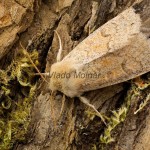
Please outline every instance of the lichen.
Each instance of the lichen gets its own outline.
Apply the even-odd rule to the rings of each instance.
[[[35,91],[36,86],[34,76],[35,69],[31,63],[27,55],[26,54],[25,50],[20,50],[16,57],[14,61],[12,61],[11,65],[4,70],[0,70],[0,149],[5,150],[11,149],[13,146],[14,142],[25,140],[25,135],[27,132],[30,121],[30,117],[31,107],[32,102]],[[35,65],[38,65],[38,55],[37,51],[33,51],[30,55],[31,58]]]

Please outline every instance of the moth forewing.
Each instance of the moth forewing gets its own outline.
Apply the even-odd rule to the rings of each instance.
[[[135,10],[131,7],[120,14],[116,17],[109,21],[105,24],[99,28],[91,34],[84,40],[71,51],[63,60],[63,61],[72,60],[78,64],[78,63],[83,64],[88,63],[107,54],[120,49],[128,45],[129,42],[130,44],[130,39],[136,34],[140,33],[141,24],[142,24],[140,17],[140,15],[135,13]]]
[[[141,75],[149,71],[150,71],[150,52],[149,45],[146,41],[145,36],[142,40],[142,36],[138,36],[140,37],[135,37],[132,39],[130,44],[122,49],[119,50],[112,53],[108,53],[108,54],[100,58],[95,60],[90,63],[86,64],[84,70],[85,70],[84,74],[88,74],[88,72],[95,72],[96,76],[88,79],[84,81],[84,83],[81,87],[83,91],[87,91],[97,89],[115,84],[126,81]]]

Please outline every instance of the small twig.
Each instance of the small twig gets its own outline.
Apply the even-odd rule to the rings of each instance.
[[[44,81],[49,84],[49,83],[43,76],[37,67],[32,60],[30,56],[26,50],[21,43],[20,41],[20,45],[23,49],[31,63],[39,74]]]

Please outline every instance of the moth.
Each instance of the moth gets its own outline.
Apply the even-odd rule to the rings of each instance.
[[[69,97],[80,97],[84,92],[102,88],[108,86],[129,80],[150,71],[150,41],[149,37],[143,32],[144,26],[143,21],[140,14],[136,13],[134,8],[132,7],[122,13],[99,28],[91,34],[71,51],[67,56],[65,56],[62,60],[55,63],[51,66],[50,75],[51,76],[49,84],[51,91],[60,91]],[[85,78],[74,76],[80,73],[87,75],[86,74],[94,73],[100,76],[97,79],[93,78],[89,79],[85,77]],[[70,77],[62,78],[56,78],[53,73],[65,74],[65,73],[70,75]],[[150,23],[148,28],[150,31]]]
[[[69,97],[79,97],[81,101],[89,106],[94,109],[99,116],[104,120],[100,113],[96,110],[94,106],[89,103],[87,99],[82,96],[83,93],[89,91],[98,89],[112,85],[129,80],[146,73],[150,71],[150,38],[149,40],[150,32],[150,21],[149,17],[143,17],[146,9],[142,7],[139,12],[137,4],[127,9],[117,16],[103,25],[91,34],[84,40],[80,43],[67,55],[60,61],[62,49],[60,37],[58,36],[60,43],[60,48],[57,57],[57,62],[51,65],[49,86],[52,91],[60,91]],[[65,75],[66,73],[66,77],[57,77],[53,74]],[[96,77],[88,77],[92,74],[97,75]],[[150,17],[149,11],[146,12],[148,13]]]

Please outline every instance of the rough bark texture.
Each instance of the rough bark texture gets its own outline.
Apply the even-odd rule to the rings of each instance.
[[[40,54],[41,70],[42,72],[46,67],[46,71],[50,71],[50,66],[56,61],[56,57],[59,47],[59,43],[57,37],[53,31],[57,30],[61,37],[63,49],[63,57],[69,53],[75,46],[88,36],[90,30],[92,32],[106,22],[111,19],[134,3],[134,0],[84,0],[10,0],[4,1],[0,0],[0,56],[1,62],[0,67],[3,68],[9,64],[15,55],[19,48],[19,41],[30,51],[37,49]],[[115,141],[109,144],[101,144],[99,139],[101,134],[103,134],[105,127],[99,117],[90,118],[85,111],[91,110],[77,99],[66,98],[61,116],[60,113],[63,96],[59,91],[56,96],[52,98],[47,84],[39,80],[39,86],[35,98],[32,111],[32,118],[28,133],[26,136],[26,143],[15,143],[13,150],[76,150],[83,149],[81,150],[101,149],[112,150],[116,149],[121,150],[146,150],[150,149],[150,145],[149,141],[150,137],[150,118],[150,113],[147,105],[141,112],[134,116],[134,111],[136,110],[145,94],[150,92],[149,87],[141,93],[141,98],[136,98],[132,100],[126,120],[114,129],[113,134]],[[111,111],[119,108],[127,94],[126,94],[130,87],[130,85],[125,83],[86,93],[85,95],[96,108],[103,113],[109,116]]]

